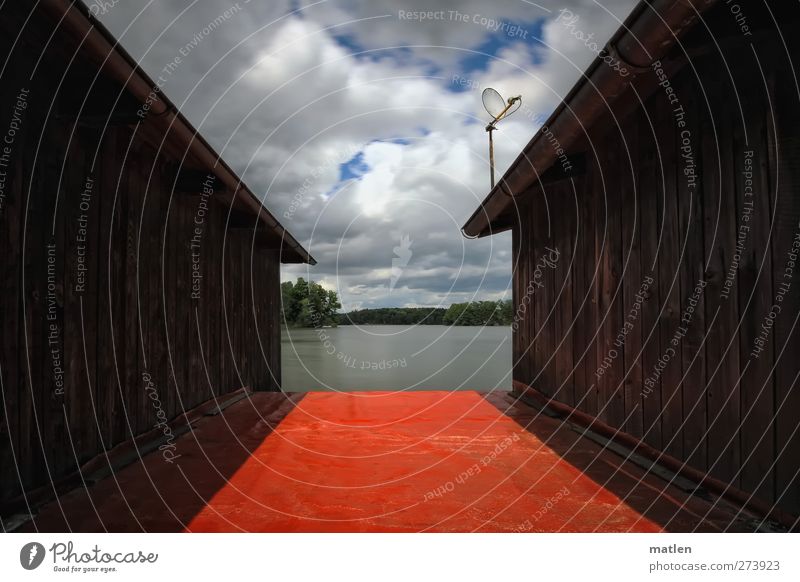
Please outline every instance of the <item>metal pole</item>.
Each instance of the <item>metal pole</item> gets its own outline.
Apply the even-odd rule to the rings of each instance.
[[[503,118],[515,102],[519,101],[522,97],[518,96],[509,99],[504,109],[494,118],[492,122],[487,125],[485,129],[489,134],[489,150],[490,176],[491,188],[493,189],[495,185],[494,149],[493,148],[493,132],[496,128],[495,125],[499,120]]]
[[[493,136],[494,126],[490,124],[486,129],[489,135],[489,151],[490,173],[490,177],[491,187],[494,188],[495,184],[495,174],[494,159],[493,140]]]

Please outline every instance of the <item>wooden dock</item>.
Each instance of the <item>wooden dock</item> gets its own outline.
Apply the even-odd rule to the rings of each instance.
[[[95,484],[78,488],[43,507],[36,517],[22,528],[29,531],[268,532],[565,532],[752,531],[759,520],[735,506],[700,492],[690,493],[685,479],[654,473],[582,434],[582,429],[550,417],[504,393],[426,391],[422,392],[312,393],[289,394],[260,392],[196,423],[176,441],[175,460],[169,463],[158,449]]]

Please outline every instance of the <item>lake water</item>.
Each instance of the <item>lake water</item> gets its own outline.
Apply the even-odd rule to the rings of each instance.
[[[430,389],[453,390],[511,390],[511,327],[431,326],[381,326],[375,325],[353,326],[349,325],[335,328],[309,329],[284,329],[282,333],[282,386],[285,391],[335,390],[339,391],[368,390],[419,390]]]

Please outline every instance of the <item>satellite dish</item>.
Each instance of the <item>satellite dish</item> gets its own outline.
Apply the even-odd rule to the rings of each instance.
[[[506,100],[493,88],[486,88],[482,93],[482,100],[484,107],[492,118],[492,120],[485,128],[489,135],[490,180],[493,189],[495,184],[494,171],[493,132],[496,128],[497,123],[502,119],[509,116],[519,109],[521,105],[521,96],[512,97]]]
[[[482,93],[482,101],[485,109],[494,120],[504,111],[506,105],[505,101],[499,93],[494,88],[486,88]]]
[[[517,110],[521,105],[521,97],[516,97],[512,98],[507,101],[493,88],[486,88],[482,94],[482,101],[485,109],[492,117],[495,122],[504,117],[507,117]]]

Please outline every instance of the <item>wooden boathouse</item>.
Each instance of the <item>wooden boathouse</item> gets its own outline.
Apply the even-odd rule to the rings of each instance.
[[[168,461],[176,438],[196,415],[249,391],[274,391],[280,388],[280,263],[315,262],[127,54],[80,1],[44,0],[34,9],[27,2],[3,3],[0,12],[0,275],[5,285],[0,302],[3,326],[0,359],[2,410],[0,414],[0,502],[6,515],[82,482],[95,470],[113,470],[114,459],[147,452],[157,445]]]
[[[782,512],[789,524],[800,511],[800,384],[800,328],[800,270],[797,259],[800,248],[800,132],[798,71],[800,8],[794,3],[653,0],[639,5],[523,151],[464,226],[466,236],[487,236],[511,229],[515,256],[513,294],[518,311],[514,325],[514,391],[585,424],[715,491],[765,511]],[[559,259],[551,269],[539,265],[554,254]]]
[[[5,2],[0,10],[0,273],[7,284],[0,300],[3,328],[0,349],[0,529],[33,532],[721,532],[784,531],[797,524],[798,490],[798,288],[791,260],[798,234],[796,80],[789,57],[797,57],[797,8],[739,1],[748,26],[722,2],[662,0],[643,2],[495,188],[463,229],[472,237],[512,229],[514,249],[514,392],[461,390],[280,393],[279,263],[313,261],[79,1],[41,0],[35,5]]]

